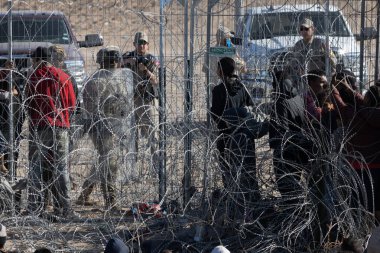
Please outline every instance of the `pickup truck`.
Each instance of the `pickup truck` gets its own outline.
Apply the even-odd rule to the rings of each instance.
[[[70,23],[66,17],[62,12],[54,11],[12,11],[11,19],[12,21],[12,35],[8,34],[8,13],[0,13],[0,67],[3,67],[4,63],[9,57],[9,46],[8,41],[11,37],[12,43],[12,59],[20,73],[25,75],[30,67],[31,63],[30,54],[39,46],[49,47],[50,45],[57,44],[63,46],[66,54],[65,65],[67,72],[75,78],[77,85],[77,89],[80,91],[86,78],[85,65],[84,59],[79,50],[80,47],[89,47],[102,46],[104,42],[100,34],[90,34],[85,36],[85,41],[77,41],[72,29]]]
[[[340,67],[351,70],[358,78],[360,75],[360,54],[365,52],[360,52],[360,46],[357,39],[372,39],[376,33],[376,29],[369,27],[365,28],[361,35],[354,35],[342,11],[336,6],[330,5],[328,11],[324,5],[316,4],[297,4],[293,5],[269,6],[255,7],[244,9],[244,15],[239,26],[241,27],[236,36],[242,38],[242,45],[237,47],[240,54],[246,62],[248,71],[243,78],[258,103],[265,103],[270,101],[270,95],[272,79],[272,75],[271,70],[275,67],[280,67],[286,63],[285,57],[297,41],[301,39],[299,32],[299,23],[304,18],[308,18],[312,20],[316,29],[315,36],[325,38],[329,34],[329,44],[334,53],[337,58]],[[366,83],[368,76],[366,65],[364,61],[363,68],[363,83]],[[327,18],[328,27],[325,26],[325,19]]]

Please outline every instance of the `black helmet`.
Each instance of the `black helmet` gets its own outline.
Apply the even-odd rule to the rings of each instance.
[[[122,55],[119,47],[115,46],[108,46],[108,47],[100,49],[97,54],[96,61],[96,63],[100,64],[106,62],[114,61],[117,62],[121,62],[122,58]]]

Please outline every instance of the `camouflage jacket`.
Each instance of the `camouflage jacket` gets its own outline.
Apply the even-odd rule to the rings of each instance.
[[[83,90],[84,116],[91,124],[89,128],[91,132],[95,130],[101,132],[107,131],[116,134],[120,134],[122,135],[125,128],[129,126],[131,115],[133,115],[133,75],[131,70],[123,68],[117,69],[101,69],[95,72],[86,83]]]
[[[157,70],[159,66],[159,62],[157,58],[151,54],[139,55],[134,51],[123,54],[123,58],[124,62],[128,59],[133,59],[134,64],[125,64],[124,67],[131,69],[133,72],[134,78],[134,97],[137,98],[139,97],[144,99],[146,101],[152,101],[157,95],[155,90],[148,77],[145,73],[138,71],[138,64],[141,63],[145,65],[150,72],[157,76]]]
[[[318,69],[325,70],[325,65],[326,50],[327,50],[325,42],[323,39],[314,37],[310,43],[305,43],[303,39],[299,40],[294,46],[293,51],[295,56],[304,72],[305,73]],[[328,54],[330,67],[332,72],[335,72],[337,61],[336,57],[331,50]]]

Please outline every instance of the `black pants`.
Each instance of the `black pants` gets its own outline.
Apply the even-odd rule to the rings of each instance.
[[[231,135],[226,135],[217,143],[220,154],[220,163],[223,176],[223,181],[225,189],[226,189],[229,201],[235,208],[233,208],[239,217],[240,217],[244,210],[248,208],[251,209],[255,202],[257,202],[260,198],[259,188],[256,171],[256,157],[254,140],[249,138],[243,133],[238,132]]]

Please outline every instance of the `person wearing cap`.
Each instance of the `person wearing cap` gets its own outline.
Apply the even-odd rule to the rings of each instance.
[[[149,53],[149,38],[145,31],[140,31],[135,34],[133,43],[135,50],[123,54],[124,67],[130,68],[134,73],[134,103],[135,107],[134,111],[135,121],[137,126],[135,135],[136,147],[136,154],[138,151],[138,144],[140,139],[140,135],[148,139],[148,144],[153,160],[153,165],[155,168],[157,161],[155,154],[157,142],[156,134],[154,131],[154,117],[156,109],[154,108],[155,100],[158,95],[158,80],[157,71],[159,66],[159,62],[156,57]]]
[[[210,69],[210,83],[211,87],[217,86],[220,80],[217,72],[218,66],[218,61],[225,56],[209,55],[209,66],[207,66],[206,55],[204,63],[202,70],[206,74]],[[230,39],[234,37],[234,33],[227,27],[220,25],[218,28],[216,35],[216,47],[225,47],[229,48],[235,46]],[[237,71],[236,71],[238,75],[242,74],[247,72],[246,65],[243,59],[236,53],[235,55],[231,56],[234,60],[236,64]]]
[[[33,68],[25,88],[25,105],[28,112],[30,141],[29,144],[29,172],[28,177],[29,191],[27,212],[33,215],[44,215],[46,210],[45,199],[45,191],[42,190],[46,188],[51,190],[54,201],[54,215],[70,217],[77,217],[71,205],[70,196],[70,186],[68,170],[68,159],[69,155],[68,144],[68,131],[70,127],[70,114],[75,110],[76,98],[72,82],[70,76],[60,69],[48,62],[51,58],[51,54],[48,48],[44,47],[37,47],[32,54]]]
[[[87,80],[83,90],[83,116],[87,123],[88,133],[98,153],[98,161],[83,184],[81,193],[76,203],[82,205],[93,205],[89,198],[97,182],[100,182],[104,198],[105,210],[113,212],[119,211],[116,201],[116,178],[118,173],[118,169],[121,165],[118,154],[121,154],[121,140],[125,139],[129,140],[132,135],[128,133],[133,127],[131,124],[131,114],[133,110],[133,74],[131,70],[126,68],[121,68],[122,62],[122,55],[118,46],[109,46],[98,51],[96,61],[101,67]]]
[[[76,81],[73,75],[71,75],[71,74],[67,68],[66,63],[65,65],[66,53],[64,47],[60,45],[56,45],[56,44],[51,46],[47,49],[50,51],[51,57],[50,63],[57,68],[59,68],[66,72],[71,77],[71,81],[73,84],[75,95],[78,96],[78,89]],[[78,104],[77,108],[79,106]]]
[[[329,61],[331,73],[335,72],[337,60],[334,54],[327,46],[324,39],[315,36],[315,29],[316,29],[312,20],[308,18],[304,18],[299,26],[299,30],[301,37],[303,38],[294,44],[293,51],[296,59],[301,68],[301,75],[305,74],[311,71],[318,70],[324,70],[327,74],[325,60],[326,54],[329,58]]]
[[[4,225],[0,224],[0,253],[4,253],[6,252],[4,248],[7,238],[6,227]]]

